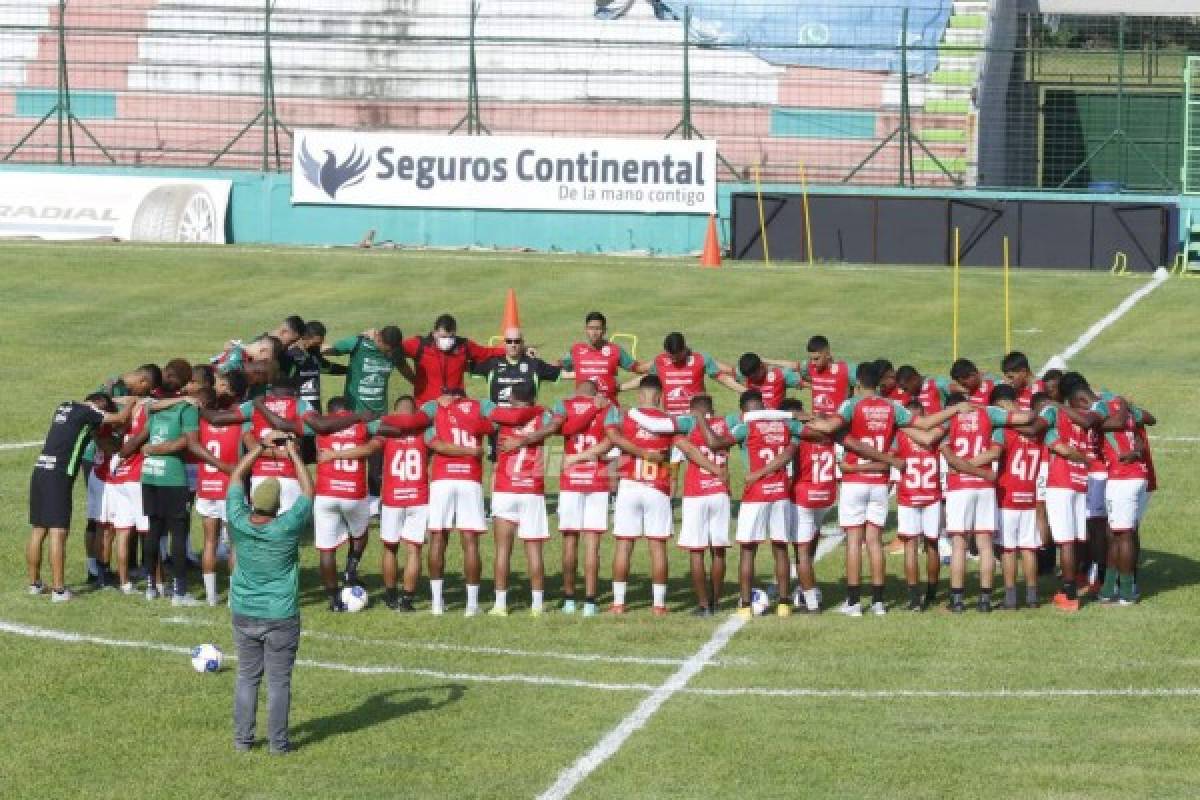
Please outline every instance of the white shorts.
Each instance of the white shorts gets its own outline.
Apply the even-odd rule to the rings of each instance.
[[[1021,550],[1035,551],[1040,549],[1041,543],[1037,522],[1036,509],[1025,510],[1001,509],[1001,532],[1000,543],[1006,553]]]
[[[148,518],[143,514],[141,483],[136,481],[123,483],[106,483],[103,505],[107,521],[117,529],[135,529],[146,533],[149,529]]]
[[[911,539],[921,537],[934,542],[939,538],[941,531],[942,508],[940,502],[935,502],[926,506],[920,507],[897,505],[898,536],[903,539]]]
[[[997,508],[995,487],[954,489],[945,494],[946,514],[946,530],[949,535],[975,533],[994,533],[996,529]]]
[[[1036,480],[1036,492],[1035,499],[1037,503],[1044,503],[1045,501],[1049,467],[1048,461],[1044,459],[1040,462]]]
[[[203,518],[218,519],[222,521],[227,521],[226,510],[226,501],[203,498],[197,498],[195,502],[195,509],[198,515]]]
[[[430,489],[428,520],[428,530],[432,532],[443,532],[457,529],[462,532],[480,534],[487,530],[484,510],[482,484],[474,481],[454,479],[439,479],[431,482]]]
[[[1046,491],[1046,504],[1047,516],[1053,541],[1058,544],[1087,540],[1086,519],[1086,493],[1072,489],[1048,487]]]
[[[838,501],[838,523],[842,528],[858,527],[868,523],[877,527],[882,527],[886,524],[888,512],[888,486],[884,484],[872,484],[849,482],[843,482]]]
[[[602,533],[607,531],[609,496],[607,492],[587,492],[561,491],[558,498],[557,511],[560,531],[565,533],[576,532],[593,532]]]
[[[319,550],[334,550],[346,542],[348,537],[359,538],[365,535],[370,521],[370,503],[367,497],[352,499],[322,496],[315,496],[313,503],[314,546]]]
[[[88,474],[86,500],[86,515],[88,520],[105,521],[104,501],[106,488],[105,482],[96,477],[93,472]]]
[[[939,454],[939,483],[944,497],[945,493],[948,489],[948,484],[949,466],[944,456]]]
[[[683,497],[682,503],[681,527],[677,545],[685,550],[702,551],[711,547],[724,548],[729,546],[729,528],[731,517],[731,504],[729,495],[722,493],[694,497]]]
[[[380,511],[380,540],[389,544],[397,544],[401,541],[421,545],[425,542],[428,519],[428,505],[397,507],[382,505]]]
[[[1088,519],[1105,518],[1108,514],[1106,502],[1106,486],[1108,481],[1107,474],[1102,473],[1098,474],[1093,473],[1088,475],[1086,501],[1086,514]]]
[[[742,502],[738,512],[736,541],[743,544],[763,542],[769,537],[772,542],[791,543],[795,540],[791,523],[792,503],[787,499],[768,502]]]
[[[491,506],[493,517],[517,524],[517,535],[522,540],[545,540],[548,536],[548,524],[545,500],[543,494],[493,492]]]
[[[188,463],[184,465],[187,478],[187,485],[190,492],[195,492],[197,488],[198,468],[198,464],[192,463]]]
[[[1138,527],[1144,509],[1147,483],[1146,479],[1111,479],[1107,481],[1106,496],[1107,513],[1110,529],[1115,532],[1131,531]]]
[[[619,483],[615,503],[613,531],[617,538],[631,539],[643,536],[655,539],[668,539],[673,532],[673,514],[669,496],[647,485],[623,478]]]
[[[284,513],[292,507],[302,494],[298,480],[294,478],[277,477],[280,487],[280,502],[279,513]],[[252,476],[250,484],[250,496],[252,497],[255,489],[269,478],[265,476]]]
[[[813,541],[820,531],[825,518],[832,509],[832,505],[822,508],[811,508],[794,504],[792,514],[794,530],[794,542],[800,544],[807,544]]]

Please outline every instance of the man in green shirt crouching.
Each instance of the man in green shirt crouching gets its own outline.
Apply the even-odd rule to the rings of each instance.
[[[243,482],[265,446],[260,442],[242,458],[232,474],[226,502],[229,532],[237,558],[231,581],[232,625],[238,661],[234,708],[234,744],[236,751],[247,752],[254,742],[258,688],[265,670],[267,678],[269,747],[272,754],[281,754],[289,751],[288,720],[291,697],[291,676],[299,644],[298,578],[299,538],[310,520],[314,487],[294,438],[288,435],[285,449],[295,468],[302,495],[284,514],[279,514],[279,481],[269,477],[256,488],[247,506]]]

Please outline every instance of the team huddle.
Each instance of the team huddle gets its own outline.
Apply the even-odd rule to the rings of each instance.
[[[330,611],[345,611],[341,588],[358,584],[371,521],[377,515],[385,605],[397,611],[415,611],[422,568],[427,571],[430,612],[445,614],[445,557],[451,532],[460,533],[467,616],[480,614],[480,534],[494,534],[492,614],[507,615],[511,554],[518,541],[526,556],[532,614],[546,608],[544,546],[550,535],[546,474],[559,441],[557,528],[562,538],[562,613],[598,614],[601,540],[614,535],[610,613],[626,613],[631,556],[639,539],[648,543],[652,613],[667,614],[668,544],[675,532],[674,497],[682,508],[676,546],[688,551],[697,616],[714,615],[725,589],[726,550],[739,549],[737,614],[751,616],[758,547],[768,545],[774,561],[775,614],[821,611],[815,568],[819,540],[828,517],[846,542],[844,615],[863,615],[862,558],[867,553],[871,613],[885,614],[886,546],[882,538],[894,495],[898,549],[902,546],[908,610],[920,611],[936,604],[944,554],[950,562],[948,610],[965,612],[968,564],[978,561],[978,611],[1019,608],[1018,573],[1024,578],[1024,605],[1039,606],[1038,576],[1057,561],[1062,583],[1052,602],[1063,611],[1077,611],[1085,594],[1116,606],[1136,602],[1140,525],[1156,481],[1146,430],[1154,415],[1118,394],[1093,388],[1079,373],[1050,370],[1037,378],[1023,353],[1008,353],[996,378],[959,358],[943,379],[883,359],[855,364],[834,358],[825,336],[810,337],[802,360],[777,360],[746,352],[730,365],[689,347],[682,333],[666,335],[661,354],[640,362],[608,337],[604,314],[590,312],[583,337],[558,361],[547,361],[526,346],[519,328],[506,328],[501,346],[485,346],[458,335],[454,317],[439,315],[428,335],[407,338],[393,325],[327,343],[325,325],[290,316],[272,333],[230,343],[203,366],[181,359],[134,368],[83,399],[58,406],[30,484],[29,592],[43,594],[42,550],[50,538],[51,600],[66,601],[65,554],[75,475],[87,474],[87,552],[90,583],[183,606],[218,603],[217,566],[224,559],[236,575],[238,553],[223,536],[236,466],[245,453],[261,450],[235,500],[267,515],[284,514],[303,496],[311,495],[313,536]],[[188,592],[192,509],[201,519],[203,601]],[[548,407],[537,404],[541,381],[574,381],[574,394]],[[738,413],[719,417],[706,385],[709,379],[737,394]],[[729,460],[739,450],[746,467],[735,514]],[[322,404],[321,378],[345,374],[345,392]],[[388,407],[388,385],[394,371],[413,387]],[[486,397],[467,396],[468,374],[486,378]],[[992,597],[998,557],[1004,598]],[[787,391],[810,391],[809,408]],[[621,391],[637,396],[622,408]]]

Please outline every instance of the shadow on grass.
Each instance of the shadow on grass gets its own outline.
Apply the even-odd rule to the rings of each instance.
[[[468,688],[460,684],[447,684],[438,686],[404,689],[395,689],[374,694],[364,699],[356,706],[341,712],[310,720],[292,729],[292,745],[297,748],[313,746],[331,737],[363,730],[404,717],[438,710],[461,700]]]
[[[1200,562],[1175,553],[1142,548],[1138,572],[1138,583],[1143,599],[1175,590],[1189,587],[1200,583]]]

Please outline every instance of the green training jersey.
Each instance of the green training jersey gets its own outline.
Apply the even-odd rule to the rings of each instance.
[[[161,444],[178,438],[186,433],[199,431],[199,417],[197,409],[188,403],[179,403],[167,409],[150,414],[147,423],[148,435],[147,444]],[[187,476],[182,452],[172,454],[146,456],[143,463],[141,478],[143,484],[158,486],[187,486]]]
[[[349,356],[344,394],[351,398],[353,411],[369,410],[381,415],[387,413],[388,384],[391,373],[395,367],[394,359],[380,350],[370,339],[360,335],[343,338],[332,345],[332,352]]]

